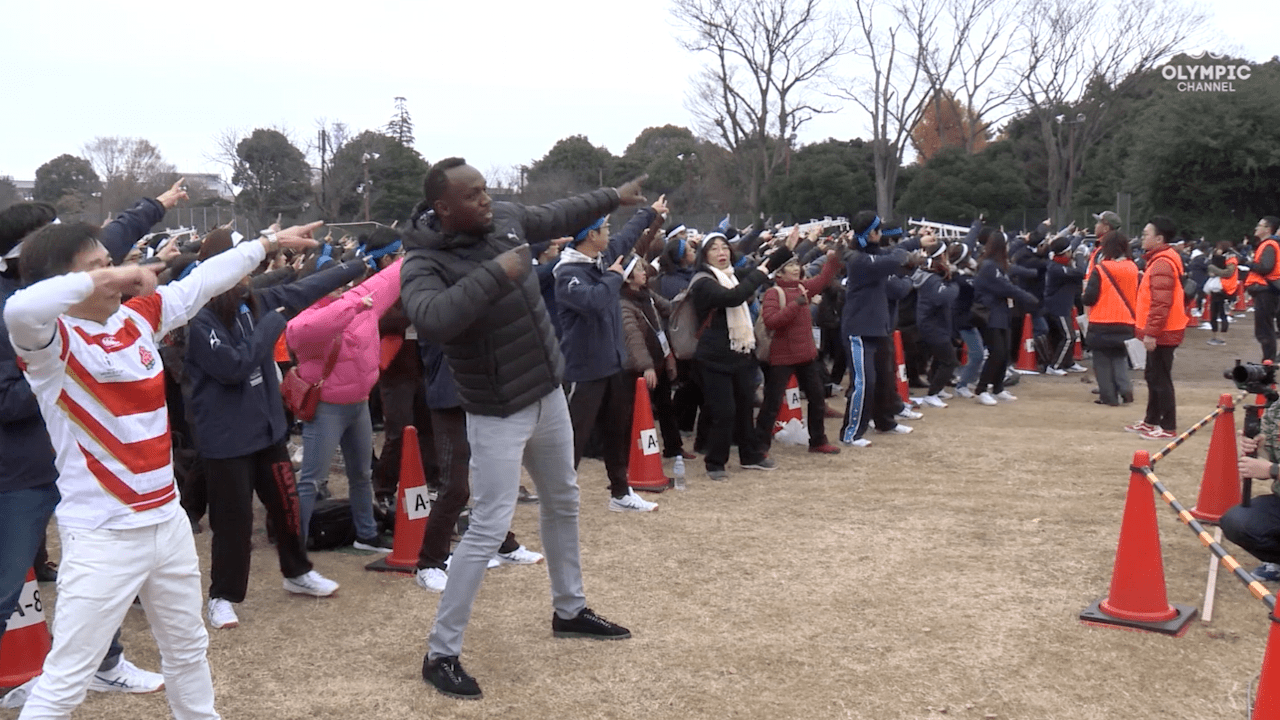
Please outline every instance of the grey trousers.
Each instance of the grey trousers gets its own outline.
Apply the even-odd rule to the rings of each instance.
[[[455,549],[428,644],[430,658],[460,655],[464,633],[489,560],[494,556],[508,533],[517,501],[521,464],[528,472],[539,494],[540,532],[550,580],[553,610],[563,619],[573,618],[586,606],[579,553],[579,489],[573,463],[573,430],[565,394],[558,388],[531,405],[505,418],[467,413],[467,435],[471,450],[470,480],[473,503],[468,528]]]
[[[1116,349],[1093,349],[1092,354],[1093,365],[1097,378],[1100,399],[1105,403],[1111,405],[1119,405],[1123,395],[1132,395],[1132,384],[1129,376],[1128,355],[1124,348]]]

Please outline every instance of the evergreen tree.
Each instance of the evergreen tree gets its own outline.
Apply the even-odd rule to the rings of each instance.
[[[385,134],[407,148],[413,148],[415,141],[413,134],[413,124],[407,106],[406,98],[399,96],[394,98],[395,104],[395,113],[385,129]]]

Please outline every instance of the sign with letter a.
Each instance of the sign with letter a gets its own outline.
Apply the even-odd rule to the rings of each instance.
[[[786,400],[788,408],[794,410],[798,410],[801,406],[799,389],[796,387],[790,387],[786,389]]]
[[[645,430],[641,430],[639,441],[641,445],[641,450],[644,455],[650,455],[658,453],[660,449],[656,430],[651,428]]]
[[[404,494],[404,499],[406,516],[410,520],[418,520],[428,517],[430,510],[430,504],[428,496],[428,488],[424,485],[405,489]]]

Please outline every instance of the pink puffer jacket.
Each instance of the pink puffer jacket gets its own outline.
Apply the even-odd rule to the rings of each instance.
[[[334,404],[347,404],[365,401],[379,376],[380,339],[378,321],[399,298],[401,259],[335,299],[325,297],[287,323],[286,338],[289,346],[297,356],[299,377],[308,382],[315,382],[321,374],[335,338],[340,332],[342,346],[333,369],[321,387],[321,401]],[[371,294],[373,298],[373,308],[366,308],[362,300]]]

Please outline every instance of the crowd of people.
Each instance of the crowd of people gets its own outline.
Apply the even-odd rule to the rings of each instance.
[[[40,676],[8,696],[25,718],[68,717],[89,689],[147,693],[165,686],[176,718],[216,718],[205,630],[236,628],[248,586],[254,494],[262,501],[286,592],[324,598],[339,589],[308,558],[309,534],[337,450],[341,450],[355,548],[387,553],[380,517],[393,509],[406,427],[416,427],[428,483],[435,493],[415,575],[418,586],[441,595],[421,674],[449,697],[480,698],[480,684],[461,667],[462,639],[487,567],[547,563],[556,637],[625,640],[631,632],[587,607],[580,561],[578,468],[584,456],[603,459],[612,513],[657,511],[627,484],[635,393],[649,392],[664,456],[682,465],[701,457],[707,480],[729,481],[734,446],[742,470],[766,472],[778,467],[770,452],[787,384],[794,377],[807,403],[808,451],[828,455],[869,447],[871,433],[906,435],[923,412],[965,398],[987,407],[1013,402],[1011,361],[1028,325],[1039,371],[1053,376],[1086,371],[1073,356],[1079,323],[1098,380],[1096,403],[1115,407],[1135,402],[1129,365],[1144,360],[1148,394],[1145,418],[1123,429],[1157,440],[1176,435],[1173,355],[1201,307],[1214,345],[1225,344],[1237,292],[1250,293],[1263,359],[1274,359],[1280,276],[1280,218],[1263,218],[1252,247],[1182,240],[1171,220],[1154,216],[1131,242],[1115,212],[1099,213],[1092,233],[1040,226],[1016,235],[978,220],[963,237],[944,240],[925,227],[900,227],[868,211],[839,222],[733,228],[727,220],[705,235],[672,219],[664,196],[649,202],[638,180],[536,207],[490,200],[483,175],[457,157],[432,165],[410,222],[346,240],[316,239],[320,224],[270,229],[251,239],[223,227],[185,240],[151,229],[185,195],[180,183],[102,226],[58,222],[52,206],[25,202],[0,213],[5,342],[0,344],[0,619],[9,617],[29,569],[54,570],[39,554],[49,519],[55,514],[61,541],[55,639]],[[123,659],[117,628],[136,596],[145,608],[162,657],[159,675]],[[542,553],[525,548],[510,531],[515,505],[538,501]],[[206,593],[192,538],[206,517],[213,537]],[[900,335],[909,385],[923,391],[917,403],[898,394],[894,334]],[[284,386],[307,387],[311,403],[285,402]],[[466,530],[450,553],[454,529],[469,504]],[[828,438],[824,420],[839,417],[839,433]],[[609,219],[623,206],[622,227],[614,234]],[[1280,465],[1247,466],[1275,478]],[[375,454],[375,417],[386,439]],[[520,486],[522,465],[535,487]]]

